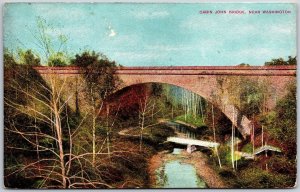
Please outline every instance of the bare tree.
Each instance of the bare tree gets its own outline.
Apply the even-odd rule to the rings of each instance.
[[[156,109],[155,111],[155,99],[152,99],[151,96],[147,95],[145,95],[139,98],[139,121],[140,137],[140,141],[139,150],[142,151],[142,147],[144,131],[146,128],[151,127],[158,124],[160,123],[154,122],[152,121],[154,116],[160,112],[162,110],[160,109]]]
[[[5,166],[5,179],[16,174],[23,173],[26,178],[35,178],[39,181],[37,187],[42,188],[55,188],[100,187],[100,186],[111,187],[101,180],[101,170],[94,168],[92,174],[87,170],[86,166],[94,164],[88,159],[92,154],[88,152],[79,154],[74,151],[73,143],[76,138],[76,134],[85,118],[81,122],[76,125],[70,125],[70,116],[71,112],[68,109],[68,101],[74,96],[71,92],[67,95],[63,95],[63,91],[66,87],[67,77],[61,78],[54,74],[50,74],[45,77],[47,83],[33,70],[29,69],[28,73],[24,72],[22,67],[20,70],[10,69],[14,70],[6,73],[8,76],[5,85],[4,105],[7,112],[5,115],[5,129],[6,141],[5,150],[6,154],[10,150],[14,150],[26,152],[30,154],[37,153],[36,157],[31,156],[24,161],[21,165],[15,166]],[[16,137],[19,138],[19,142],[9,140]],[[30,83],[29,90],[26,90],[26,82]],[[16,97],[11,97],[11,93],[15,93]],[[97,155],[106,155],[106,153],[97,153]],[[27,122],[21,121],[27,118]],[[14,76],[9,75],[14,72]]]
[[[92,117],[92,143],[93,165],[95,165],[96,157],[96,148],[97,144],[96,129],[96,124],[98,123],[102,124],[102,127],[106,127],[106,134],[107,150],[110,155],[110,132],[108,120],[109,112],[109,108],[110,107],[106,106],[106,122],[100,122],[100,118],[99,118],[104,106],[104,101],[108,95],[112,93],[116,87],[118,87],[120,82],[118,78],[114,74],[116,63],[108,60],[104,55],[93,52],[84,52],[80,55],[76,55],[72,61],[72,65],[80,66],[82,70],[82,77],[85,83],[85,92],[87,96],[87,99],[91,108],[90,113]]]
[[[214,112],[214,108],[212,103],[212,120],[213,134],[215,144],[216,142],[216,134],[215,125]],[[220,168],[222,168],[221,160],[220,159],[218,149],[216,146],[215,151],[217,155],[218,161]]]

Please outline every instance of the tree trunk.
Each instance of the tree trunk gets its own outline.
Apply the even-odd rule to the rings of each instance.
[[[233,106],[233,118],[232,129],[231,144],[231,156],[232,166],[233,170],[235,170],[234,157],[234,123],[235,119],[234,114],[235,116],[235,110]]]
[[[214,115],[213,104],[212,106],[212,124],[213,122],[212,126],[213,128],[214,142],[216,142],[216,137],[215,128],[214,119]],[[222,167],[219,155],[217,146],[216,148],[215,148],[218,160],[218,162],[221,169]]]
[[[55,103],[56,98],[53,98],[53,107],[55,123],[54,127],[55,127],[57,133],[57,137],[59,149],[59,157],[60,161],[61,171],[62,180],[63,188],[67,188],[66,175],[65,166],[64,157],[63,142],[63,138],[61,124],[59,112],[59,111],[56,101]]]
[[[110,151],[110,132],[109,121],[108,117],[109,119],[109,105],[107,105],[106,110],[106,120],[107,134],[107,150],[109,158],[109,160],[111,156]]]

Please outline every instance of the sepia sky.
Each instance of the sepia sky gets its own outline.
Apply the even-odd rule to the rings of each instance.
[[[123,66],[181,66],[185,65],[196,66],[204,66],[211,65],[215,66],[236,65],[242,63],[248,63],[252,65],[263,65],[265,61],[281,57],[296,56],[296,6],[292,4],[257,4],[253,3],[245,4],[162,4],[112,4],[89,3],[85,4],[75,3],[7,3],[4,8],[4,47],[10,50],[25,49],[31,49],[44,58],[43,50],[37,45],[37,39],[33,36],[38,35],[37,18],[42,17],[50,25],[46,29],[45,33],[53,38],[53,47],[58,50],[58,44],[56,40],[59,35],[64,35],[68,37],[67,45],[61,49],[71,56],[86,50],[94,50],[102,53]],[[292,12],[288,14],[248,14],[248,10],[286,10]],[[228,14],[230,10],[244,10],[246,14]],[[215,10],[226,10],[227,14],[214,14]],[[203,10],[211,10],[213,14],[199,14]]]

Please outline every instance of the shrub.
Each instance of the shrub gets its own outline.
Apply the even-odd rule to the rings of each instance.
[[[240,172],[237,178],[237,183],[240,188],[281,188],[292,187],[291,183],[289,182],[287,177],[281,174],[274,174],[256,167],[252,167],[243,170]]]

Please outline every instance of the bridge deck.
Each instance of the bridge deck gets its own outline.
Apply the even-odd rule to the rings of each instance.
[[[239,66],[179,66],[165,67],[161,66],[159,67],[118,67],[115,73],[119,75],[163,75],[161,76],[168,75],[206,75],[221,75],[230,76],[234,75],[243,76],[296,76],[296,66],[251,66],[247,67]],[[42,74],[79,74],[83,73],[82,68],[74,66],[60,67],[36,66],[38,67],[33,67],[37,70]]]
[[[213,148],[217,147],[221,144],[215,142],[205,141],[200,140],[190,139],[175,137],[168,137],[167,140],[167,142],[171,142],[179,144],[188,145],[193,145],[206,147]]]

